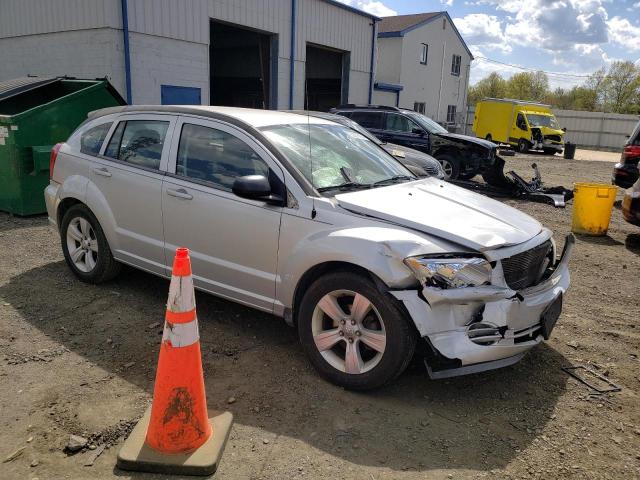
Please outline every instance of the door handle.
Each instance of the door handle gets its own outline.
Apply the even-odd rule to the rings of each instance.
[[[178,198],[189,200],[193,199],[193,195],[189,194],[185,189],[181,188],[179,189],[167,189],[166,191],[168,195]]]
[[[107,170],[109,169],[102,167],[104,168],[95,168],[93,171],[95,174],[106,177],[110,177],[113,175]]]

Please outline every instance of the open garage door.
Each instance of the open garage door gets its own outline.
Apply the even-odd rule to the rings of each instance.
[[[276,76],[277,42],[277,35],[260,32],[211,20],[210,25],[210,105],[217,105],[268,109],[276,106],[276,86],[273,80]]]
[[[324,111],[348,102],[348,84],[350,65],[350,56],[348,52],[342,52],[307,43],[306,51],[305,108],[309,110]]]

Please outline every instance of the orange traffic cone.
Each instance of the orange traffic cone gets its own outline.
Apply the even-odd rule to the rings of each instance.
[[[126,470],[195,475],[210,475],[216,471],[231,428],[232,415],[228,412],[210,417],[207,411],[192,274],[188,249],[178,248],[175,256],[164,327],[154,390],[154,399],[151,407],[136,426],[118,454],[117,466]]]

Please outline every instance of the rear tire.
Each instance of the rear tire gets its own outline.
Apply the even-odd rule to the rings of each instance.
[[[321,376],[332,383],[351,390],[366,390],[378,388],[394,380],[405,370],[415,351],[416,335],[402,310],[388,293],[381,292],[369,278],[350,272],[344,271],[327,274],[316,280],[307,290],[301,300],[297,322],[300,341],[310,361]]]
[[[436,158],[440,163],[444,171],[445,175],[445,180],[453,180],[457,179],[460,174],[460,164],[459,160],[449,155],[442,155]]]
[[[518,151],[521,153],[526,153],[528,152],[530,148],[530,144],[526,139],[522,138],[518,141]]]
[[[60,227],[60,232],[63,254],[68,265],[74,274],[83,282],[97,284],[110,280],[118,274],[122,265],[114,259],[103,231],[98,221],[89,208],[82,204],[78,204],[71,207],[64,215]]]

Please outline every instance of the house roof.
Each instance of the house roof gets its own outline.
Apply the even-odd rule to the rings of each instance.
[[[466,43],[456,27],[447,11],[429,12],[417,14],[395,16],[382,18],[378,25],[378,38],[399,37],[404,37],[406,33],[423,26],[439,18],[444,17],[447,19],[472,60],[474,58]]]
[[[379,24],[378,30],[380,33],[387,32],[401,32],[411,27],[418,26],[428,20],[441,15],[444,12],[428,12],[419,14],[403,15],[383,18]]]

